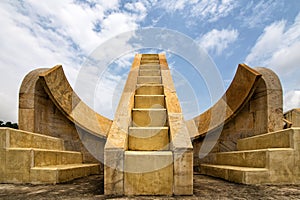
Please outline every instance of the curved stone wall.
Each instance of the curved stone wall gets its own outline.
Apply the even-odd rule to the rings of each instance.
[[[209,154],[219,152],[231,151],[236,150],[237,144],[237,140],[243,138],[283,129],[282,92],[280,81],[275,73],[269,69],[263,68],[256,68],[252,69],[244,64],[240,64],[233,81],[223,97],[212,107],[202,114],[186,122],[189,129],[190,135],[193,142],[194,152],[194,166],[199,166],[203,161],[208,162]]]
[[[75,93],[68,82],[63,71],[62,66],[58,65],[50,69],[37,69],[27,74],[22,83],[19,94],[19,129],[60,138],[64,140],[66,150],[79,151],[83,152],[84,162],[96,162],[103,161],[104,146],[106,141],[106,137],[110,129],[112,121],[102,116],[95,112],[84,103],[80,99]]]

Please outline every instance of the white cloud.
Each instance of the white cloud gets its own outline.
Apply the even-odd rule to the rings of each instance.
[[[291,109],[296,108],[300,108],[300,90],[296,91],[298,90],[294,90],[287,92],[284,96],[284,103],[285,101],[283,109],[284,111],[285,112]]]
[[[103,20],[102,24],[103,28],[103,31],[101,31],[101,35],[108,39],[118,34],[138,28],[138,24],[136,22],[136,16],[132,15],[126,15],[128,14],[117,12],[119,13],[113,13]]]
[[[265,0],[261,1],[255,1],[251,0],[253,1],[248,1],[247,5],[246,5],[240,9],[240,13],[238,16],[238,20],[242,19],[243,26],[250,28],[258,27],[263,25],[268,21],[272,20],[274,16],[274,11],[277,12],[279,8],[283,8],[284,6],[284,1]]]
[[[120,69],[121,70],[125,68],[128,69],[130,69],[134,58],[134,54],[133,52],[125,55],[123,55],[123,56],[119,58],[114,61]]]
[[[49,1],[36,1],[32,0],[24,1],[14,1],[4,0],[0,2],[0,12],[1,16],[0,21],[1,28],[0,33],[0,69],[4,72],[0,74],[0,84],[5,87],[1,87],[1,92],[0,119],[13,121],[17,122],[18,93],[21,82],[25,75],[31,70],[42,67],[51,67],[57,64],[62,64],[66,73],[68,79],[72,85],[76,82],[76,78],[81,64],[86,56],[100,44],[112,37],[122,32],[135,29],[139,27],[139,23],[145,16],[146,12],[143,8],[143,5],[139,3],[134,5],[142,12],[136,13],[128,12],[120,9],[120,3],[118,0],[102,1],[91,0],[81,1],[68,0],[64,1],[57,0]],[[129,45],[126,43],[119,43],[118,49],[125,49],[120,45]]]
[[[299,68],[300,58],[299,54],[300,50],[300,12],[295,19],[292,25],[288,26],[286,21],[281,21],[275,22],[265,28],[261,36],[257,39],[256,43],[251,50],[249,55],[246,58],[246,62],[251,66],[257,66],[270,67],[277,73],[281,80],[285,93],[291,95],[294,89],[299,89],[300,81],[299,79],[294,77],[300,77],[300,72]],[[287,109],[291,109],[293,104],[289,102],[289,98],[285,98],[284,107]]]
[[[216,21],[221,18],[228,16],[233,9],[237,7],[237,1],[231,0],[221,0],[223,1],[215,0],[203,0],[193,6],[191,12],[193,16],[197,16],[202,18],[203,21],[206,20],[210,22],[212,22]]]
[[[273,69],[281,75],[286,76],[294,73],[299,71],[300,55],[299,57],[300,47],[300,12],[291,26],[287,26],[286,21],[275,22],[265,28],[263,34],[257,39],[256,43],[251,50],[249,55],[246,58],[246,62],[252,65],[259,65],[269,67]]]
[[[93,109],[96,111],[101,112],[101,114],[112,119],[119,103],[119,100],[121,96],[123,89],[123,87],[127,78],[127,74],[122,75],[124,76],[119,76],[109,72],[108,72],[98,81],[97,85],[94,98],[94,105],[92,105]]]
[[[161,7],[165,9],[167,10],[165,11],[171,12],[175,12],[179,10],[183,10],[187,5],[196,3],[198,1],[184,0],[179,0],[177,1],[166,1],[158,2]]]
[[[207,51],[213,53],[217,55],[220,55],[229,45],[237,40],[239,34],[237,30],[233,29],[234,30],[224,29],[220,30],[214,29],[209,32],[203,35],[202,37],[198,39],[201,47],[205,48]]]
[[[158,2],[156,6],[164,8],[167,12],[171,13],[180,12],[185,16],[188,18],[200,17],[200,20],[205,21],[213,22],[216,21],[221,18],[228,16],[231,11],[235,8],[237,7],[237,1],[231,0],[221,0],[223,1],[217,0],[180,0],[176,1],[166,1]]]
[[[246,61],[247,62],[251,63],[255,62],[257,63],[266,62],[271,58],[274,53],[281,45],[283,41],[283,38],[284,30],[286,22],[284,21],[280,21],[272,24],[264,29],[264,33],[259,37],[255,45],[251,50],[251,53],[247,56]]]

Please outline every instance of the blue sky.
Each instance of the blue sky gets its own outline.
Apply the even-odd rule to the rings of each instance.
[[[129,38],[117,36],[127,31],[133,31],[145,28],[161,28],[176,31],[187,36],[207,52],[207,56],[214,62],[226,90],[232,79],[239,63],[245,63],[252,67],[259,66],[270,68],[278,74],[281,80],[284,91],[284,111],[300,106],[300,8],[300,2],[296,0],[266,0],[258,1],[244,0],[240,1],[228,0],[186,0],[170,1],[146,0],[138,1],[98,0],[55,0],[47,1],[25,0],[1,0],[0,5],[0,50],[1,85],[0,94],[0,120],[17,122],[18,92],[23,77],[31,70],[42,67],[51,67],[57,64],[62,64],[69,81],[83,99],[98,112],[112,119],[119,97],[134,55],[139,52],[166,52],[186,119],[205,111],[214,101],[205,80],[193,72],[193,67],[190,62],[166,49],[146,49],[134,47]],[[105,64],[105,69],[96,83],[92,96],[93,100],[89,102],[88,90],[80,90],[78,86],[78,76],[89,55],[106,42],[112,41],[113,38],[118,38],[111,47],[121,53]],[[224,91],[216,89],[217,96],[221,96]],[[169,45],[174,45],[177,41],[171,41]]]

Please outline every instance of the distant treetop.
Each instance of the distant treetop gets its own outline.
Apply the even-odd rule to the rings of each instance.
[[[4,123],[4,122],[0,120],[0,127],[7,127],[11,128],[18,129],[18,124],[16,123],[8,122]]]

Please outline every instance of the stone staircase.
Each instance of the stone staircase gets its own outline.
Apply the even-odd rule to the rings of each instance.
[[[200,170],[202,174],[218,177],[229,181],[246,184],[279,183],[299,183],[300,165],[300,128],[292,128],[246,138],[238,140],[237,147],[238,151],[214,153],[208,156],[209,164],[201,164]]]
[[[136,54],[131,67],[112,125],[108,134],[104,150],[104,191],[105,195],[126,195],[130,196],[135,195],[193,195],[193,148],[183,116],[166,58],[164,54]]]
[[[170,140],[169,133],[169,128],[167,118],[167,110],[165,104],[165,97],[163,89],[161,73],[158,55],[156,54],[143,54],[141,58],[139,70],[137,78],[136,92],[134,98],[134,106],[132,110],[132,125],[129,129],[128,148],[124,156],[125,161],[124,165],[125,177],[124,176],[125,192],[126,195],[143,195],[147,194],[164,195],[172,195],[173,191],[173,154],[169,147]]]
[[[93,174],[100,174],[99,164],[83,164],[82,154],[80,152],[68,151],[64,151],[64,141],[60,139],[39,134],[23,131],[7,128],[0,128],[0,156],[1,160],[0,169],[0,183],[21,183],[44,184],[54,184],[68,181]]]

